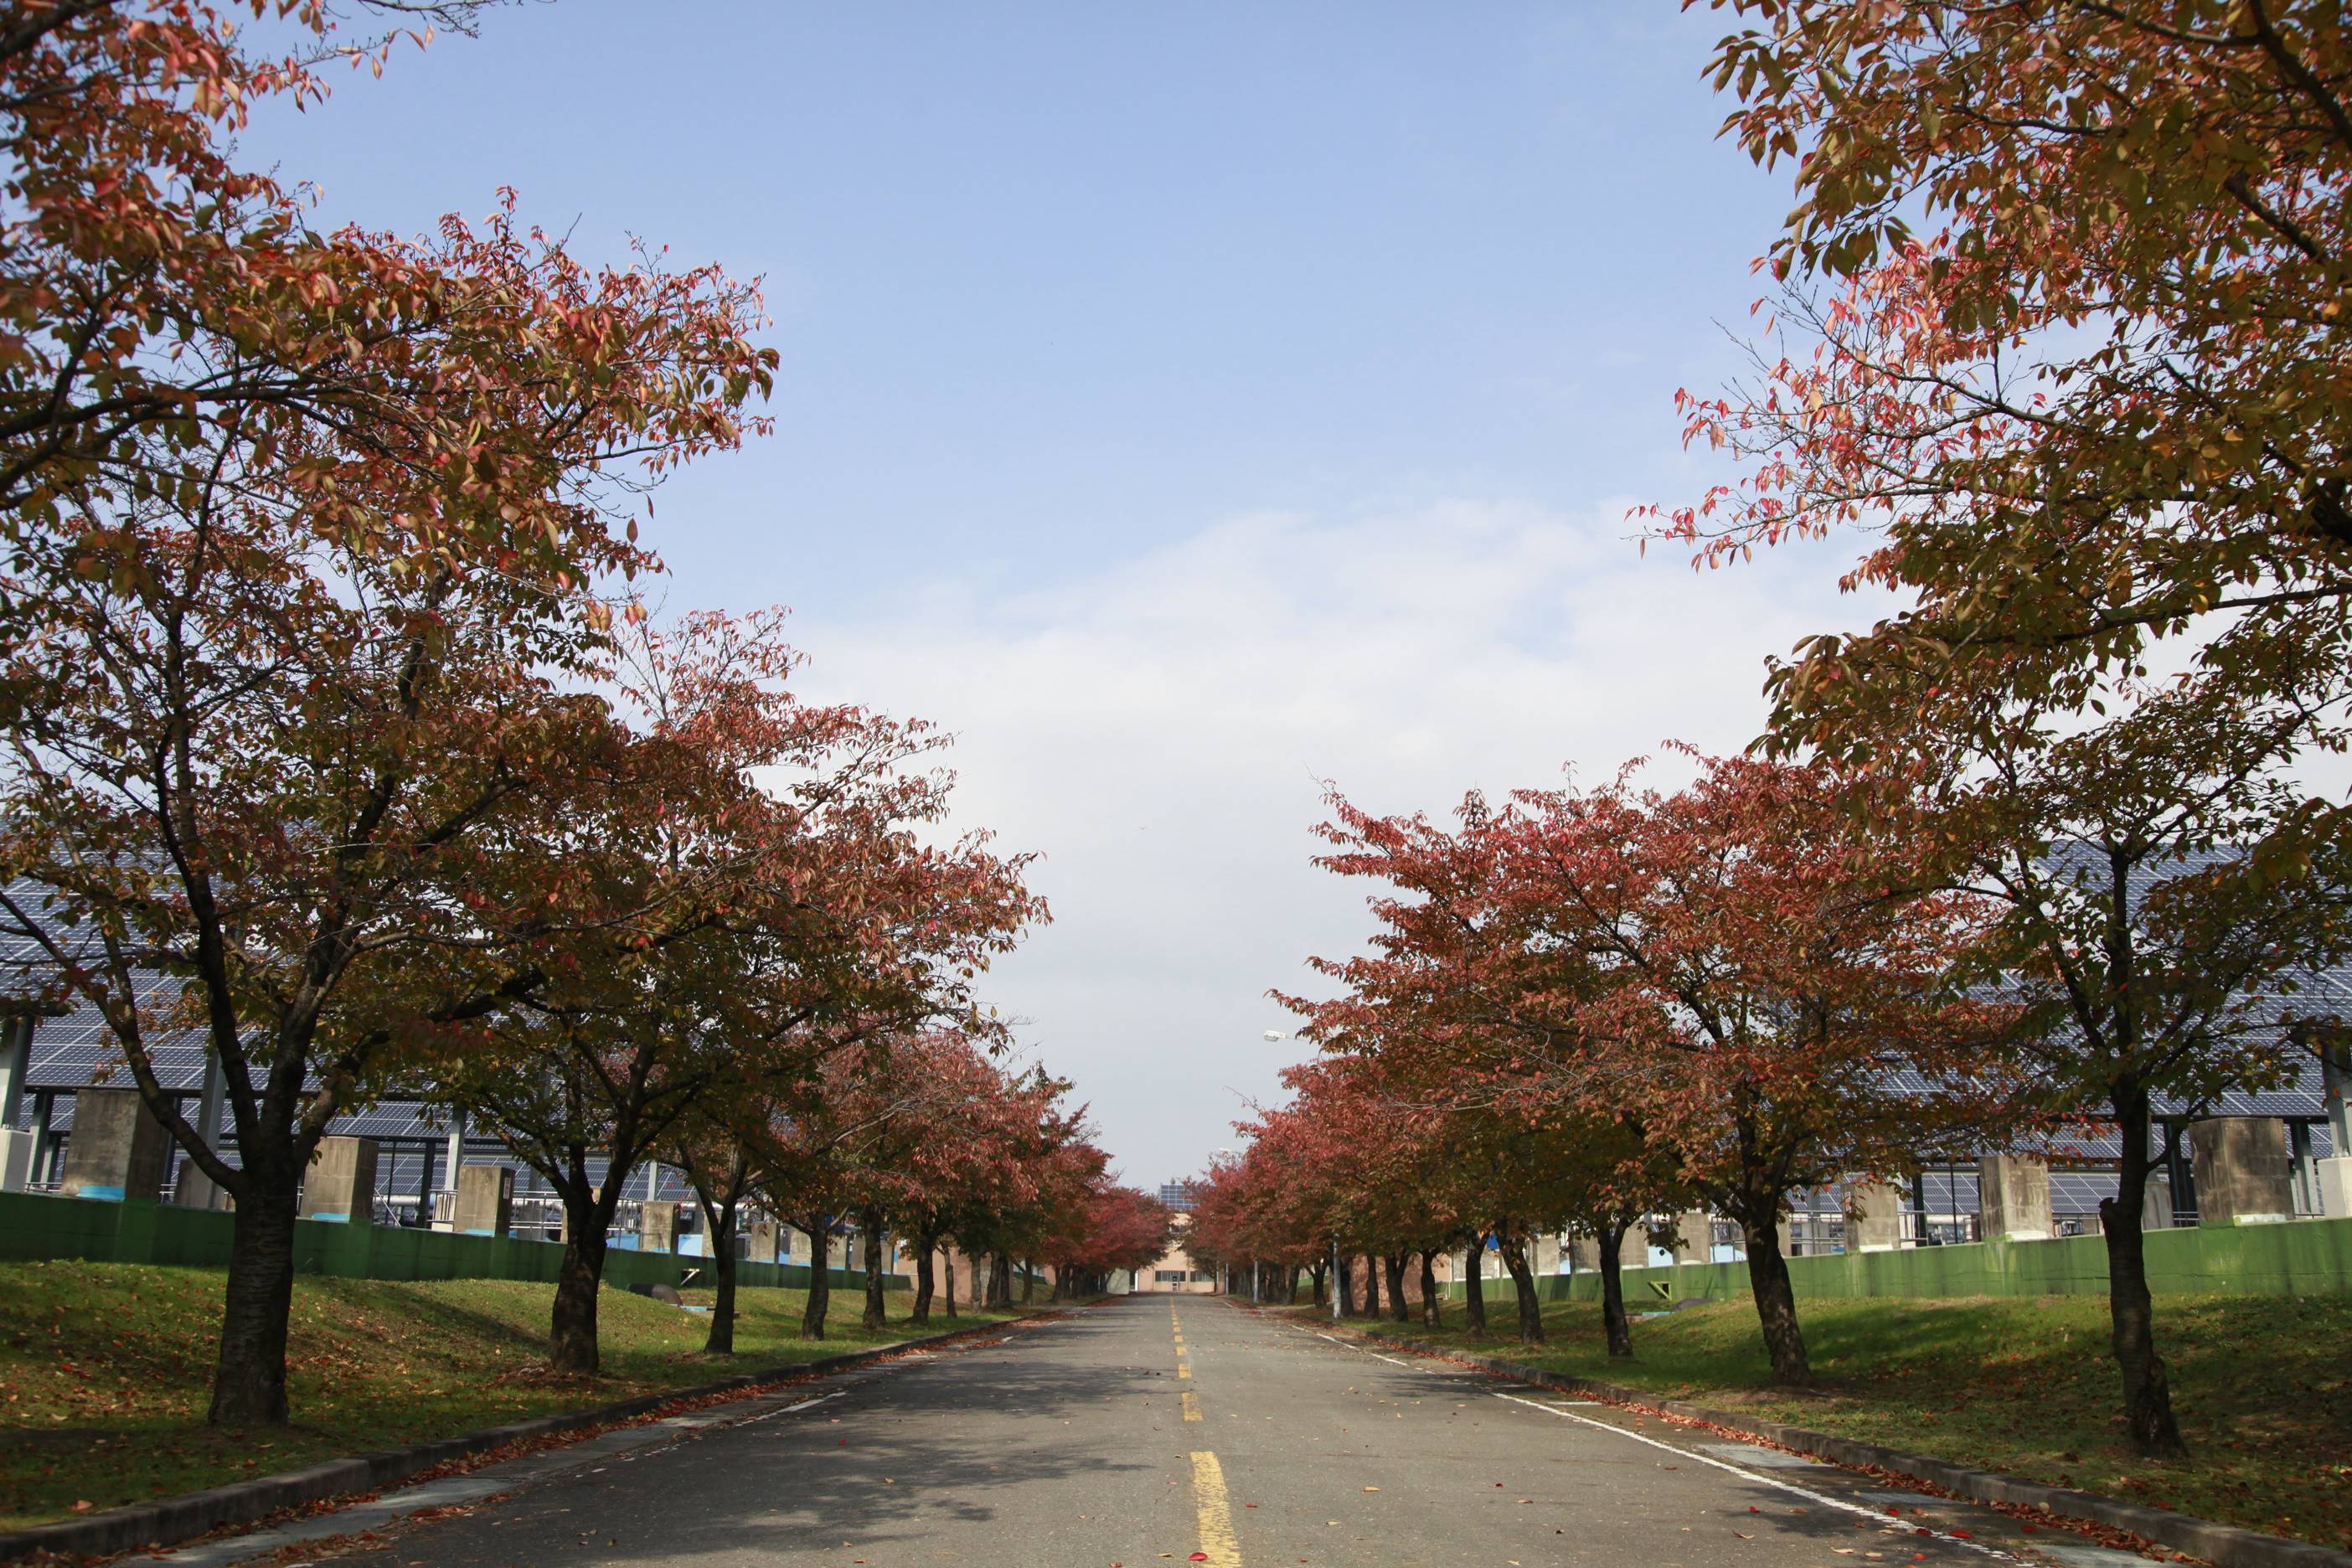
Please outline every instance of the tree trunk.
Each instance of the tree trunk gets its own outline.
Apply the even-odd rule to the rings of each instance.
[[[1443,1316],[1439,1287],[1433,1266],[1436,1250],[1423,1248],[1420,1254],[1420,1276],[1423,1299],[1422,1314],[1424,1327],[1433,1330],[1443,1327]]]
[[[1010,1265],[1006,1255],[1001,1252],[992,1252],[985,1255],[985,1284],[979,1301],[983,1310],[1001,1310],[1010,1305]]]
[[[860,1217],[865,1270],[864,1308],[861,1328],[869,1335],[880,1332],[887,1325],[886,1305],[884,1298],[884,1238],[882,1215],[869,1209]]]
[[[737,1293],[736,1235],[740,1214],[739,1202],[731,1190],[714,1210],[705,1204],[706,1234],[709,1237],[714,1289],[713,1320],[706,1342],[706,1353],[732,1355]]]
[[[606,1256],[605,1215],[601,1203],[590,1203],[578,1211],[566,1200],[566,1238],[551,1313],[550,1363],[556,1372],[578,1375],[593,1375],[599,1369],[598,1309],[602,1272]]]
[[[1022,1291],[1022,1301],[1024,1305],[1033,1304],[1036,1270],[1034,1259],[1024,1260]]]
[[[270,1179],[271,1173],[248,1170],[247,1190],[239,1195],[234,1213],[232,1255],[225,1293],[215,1384],[208,1418],[213,1426],[240,1428],[285,1425],[289,1419],[286,1360],[294,1268],[293,1229],[298,1200],[295,1182]]]
[[[1319,1261],[1309,1266],[1312,1305],[1318,1308],[1328,1308],[1328,1299],[1327,1292],[1328,1263]]]
[[[914,1298],[908,1321],[911,1324],[927,1325],[930,1320],[930,1311],[936,1287],[934,1263],[935,1237],[918,1237],[917,1241],[917,1268]]]
[[[1612,1358],[1630,1358],[1633,1353],[1629,1321],[1623,1298],[1620,1250],[1627,1227],[1622,1222],[1601,1226],[1598,1230],[1599,1261],[1602,1288],[1602,1312],[1608,1353]]]
[[[943,1279],[943,1303],[946,1320],[951,1324],[956,1317],[955,1292],[955,1272],[952,1251],[943,1249],[941,1258]]]
[[[1352,1273],[1349,1260],[1344,1254],[1335,1260],[1333,1268],[1339,1312],[1343,1317],[1355,1315],[1355,1307]]]
[[[1465,1335],[1472,1340],[1485,1339],[1488,1328],[1483,1293],[1483,1258],[1486,1238],[1483,1234],[1472,1235],[1466,1252],[1465,1284]]]
[[[1380,1259],[1377,1254],[1369,1252],[1364,1255],[1366,1268],[1364,1293],[1364,1314],[1368,1319],[1378,1320],[1381,1314],[1380,1270]]]
[[[1522,1344],[1538,1344],[1544,1342],[1540,1307],[1535,1279],[1524,1243],[1515,1236],[1503,1234],[1497,1237],[1501,1252],[1517,1290],[1519,1339]]]
[[[830,1251],[827,1216],[816,1216],[809,1229],[813,1244],[811,1274],[801,1332],[802,1339],[823,1341],[825,1337],[831,1284],[829,1264]]]
[[[1762,1332],[1772,1364],[1774,1384],[1801,1386],[1811,1381],[1808,1357],[1797,1316],[1791,1281],[1780,1247],[1777,1196],[1760,1201],[1761,1223],[1745,1215],[1739,1215],[1748,1258],[1749,1279]]]
[[[1399,1323],[1411,1322],[1411,1312],[1404,1288],[1405,1265],[1409,1253],[1399,1251],[1383,1259],[1391,1318]]]
[[[2110,1276],[2111,1343],[2123,1380],[2126,1428],[2137,1450],[2146,1457],[2179,1458],[2187,1453],[2171,1405],[2167,1368],[2153,1338],[2153,1305],[2145,1266],[2143,1218],[2152,1115],[2147,1096],[2135,1082],[2115,1085],[2111,1096],[2122,1144],[2117,1195],[2101,1201],[2101,1217]]]

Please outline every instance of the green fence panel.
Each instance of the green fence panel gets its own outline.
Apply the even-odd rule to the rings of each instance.
[[[0,1262],[69,1258],[95,1261],[224,1268],[231,1254],[235,1224],[232,1214],[138,1201],[118,1202],[0,1192]],[[557,1279],[564,1248],[560,1243],[298,1219],[294,1242],[296,1272],[348,1278],[411,1280],[486,1278],[551,1283]],[[709,1268],[708,1258],[614,1247],[607,1251],[604,1281],[615,1288],[682,1283],[688,1269]],[[812,1276],[810,1265],[738,1262],[737,1282],[742,1287],[805,1289]],[[827,1275],[836,1290],[863,1291],[864,1272],[832,1268]],[[911,1289],[906,1277],[885,1278],[886,1291]]]
[[[2108,1277],[2105,1238],[2087,1236],[2036,1241],[2008,1241],[1791,1258],[1787,1262],[1794,1293],[1801,1299],[1891,1297],[1927,1299],[2106,1293]],[[2352,1218],[2325,1218],[2256,1225],[2220,1225],[2153,1230],[2144,1236],[2150,1289],[2163,1294],[2224,1293],[2304,1295],[2352,1293]],[[1629,1305],[1676,1300],[1748,1299],[1748,1265],[1737,1262],[1626,1268],[1622,1279]],[[1599,1300],[1598,1273],[1539,1277],[1537,1289],[1542,1300]],[[1489,1302],[1515,1299],[1507,1279],[1485,1282]],[[1447,1285],[1448,1296],[1461,1297],[1461,1281]]]

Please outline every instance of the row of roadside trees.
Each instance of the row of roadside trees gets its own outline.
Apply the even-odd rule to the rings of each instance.
[[[1786,1194],[2077,1128],[2114,1138],[2118,1184],[2101,1210],[2126,1426],[2145,1453],[2182,1452],[2143,1260],[2141,1213],[2158,1101],[2192,1109],[2284,1081],[2343,1035],[2315,972],[2346,957],[2347,819],[2328,771],[2347,749],[2351,371],[2341,297],[2352,267],[2352,45],[2332,6],[2290,1],[1969,6],[1933,1],[1727,0],[1738,20],[1713,68],[1740,103],[1725,128],[1762,163],[1793,165],[1801,200],[1767,258],[1750,378],[1714,396],[1678,394],[1691,442],[1730,455],[1739,471],[1691,506],[1645,510],[1652,535],[1726,566],[1788,539],[1870,532],[1848,585],[1892,591],[1899,608],[1860,635],[1812,637],[1769,670],[1771,727],[1748,757],[1676,756],[1670,785],[1630,769],[1595,785],[1466,798],[1452,824],[1368,812],[1335,795],[1328,867],[1379,885],[1368,952],[1318,967],[1335,994],[1294,1001],[1324,1057],[1291,1071],[1294,1103],[1260,1119],[1248,1152],[1212,1181],[1198,1245],[1224,1258],[1311,1267],[1334,1247],[1396,1258],[1495,1239],[1519,1286],[1522,1333],[1538,1333],[1525,1238],[1563,1224],[1599,1237],[1611,1350],[1630,1354],[1612,1243],[1642,1216],[1704,1206],[1739,1226],[1776,1378],[1809,1373],[1777,1229]]]
[[[658,616],[648,605],[650,490],[679,466],[760,435],[777,355],[758,344],[759,294],[714,268],[676,268],[657,248],[595,266],[519,218],[515,197],[421,239],[310,226],[303,194],[236,163],[233,137],[255,104],[314,102],[335,68],[380,68],[407,31],[352,41],[337,16],[309,0],[26,0],[0,30],[0,914],[24,959],[13,999],[95,1014],[148,1105],[236,1212],[211,1417],[227,1425],[283,1422],[296,1196],[318,1142],[338,1118],[389,1095],[462,1111],[553,1184],[568,1233],[550,1349],[559,1370],[593,1372],[604,1240],[630,1172],[658,1159],[685,1169],[709,1218],[722,1290],[711,1348],[730,1348],[732,1237],[749,1205],[792,1216],[820,1238],[848,1215],[866,1237],[876,1318],[884,1232],[989,1256],[999,1297],[1016,1255],[1098,1275],[1139,1247],[1133,1199],[1113,1187],[1062,1082],[998,1065],[1007,1031],[975,992],[985,967],[1047,912],[1022,881],[1026,859],[948,828],[944,738],[920,723],[800,697],[780,614]],[[234,1142],[221,1149],[156,1074],[159,1049],[194,1042],[217,1063]],[[363,5],[389,28],[467,27],[478,4]],[[822,1269],[808,1327],[823,1331]]]

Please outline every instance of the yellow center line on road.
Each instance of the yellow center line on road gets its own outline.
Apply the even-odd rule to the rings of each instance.
[[[1195,1395],[1192,1391],[1186,1390],[1181,1394],[1182,1418],[1189,1422],[1199,1422],[1202,1417]]]
[[[1194,1452],[1191,1454],[1201,1551],[1211,1568],[1241,1568],[1242,1561],[1234,1530],[1229,1501],[1220,1463],[1213,1452]]]
[[[1179,1379],[1190,1379],[1192,1375],[1189,1366],[1180,1363],[1177,1368],[1177,1375]]]

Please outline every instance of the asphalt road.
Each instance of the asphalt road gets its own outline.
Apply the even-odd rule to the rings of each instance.
[[[774,1563],[890,1568],[935,1563],[1150,1567],[1161,1562],[1263,1565],[1614,1564],[1908,1568],[2017,1561],[2017,1542],[2000,1542],[2000,1516],[1895,1492],[1851,1472],[1508,1384],[1432,1361],[1391,1356],[1213,1298],[1144,1295],[1004,1332],[1001,1338],[787,1391],[538,1466],[526,1475],[470,1477],[435,1518],[404,1520],[355,1559],[372,1568],[576,1568],[621,1563],[735,1568]],[[2071,1568],[2142,1560],[2042,1537]]]

